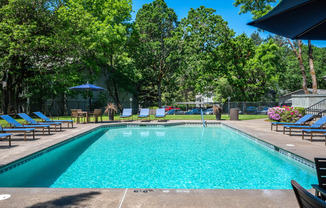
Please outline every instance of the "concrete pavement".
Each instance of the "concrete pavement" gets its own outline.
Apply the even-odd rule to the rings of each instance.
[[[298,207],[292,190],[221,190],[165,189],[68,189],[46,188],[0,188],[0,199],[2,194],[10,194],[11,198],[4,200],[0,200],[0,207],[97,207],[205,207]],[[284,135],[280,132],[270,131],[270,123],[261,119],[256,120],[240,121],[220,121],[223,123],[286,150],[312,161],[314,157],[326,157],[326,149],[323,137],[318,138],[313,142],[306,140],[301,140],[301,136],[292,136]],[[43,149],[73,137],[81,133],[103,125],[103,123],[96,124],[78,124],[76,128],[72,129],[66,129],[62,132],[57,132],[47,136],[41,136],[41,133],[37,134],[36,140],[23,141],[22,136],[13,136],[12,143],[13,147],[8,147],[8,141],[0,141],[0,165],[4,165]],[[144,124],[147,122],[134,122],[131,124]],[[166,123],[178,123],[183,121],[170,121]],[[151,121],[152,124],[163,124],[155,121]],[[186,122],[199,122],[197,121],[184,121]],[[109,123],[104,123],[104,125],[112,125]],[[216,123],[214,120],[209,122]]]

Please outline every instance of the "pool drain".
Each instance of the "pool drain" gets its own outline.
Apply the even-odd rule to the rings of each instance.
[[[0,200],[5,200],[11,197],[11,195],[7,194],[1,194],[0,196]]]

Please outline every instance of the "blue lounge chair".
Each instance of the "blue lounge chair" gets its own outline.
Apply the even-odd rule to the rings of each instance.
[[[321,129],[321,128],[326,122],[326,116],[325,116],[321,118],[315,122],[310,126],[296,125],[284,125],[283,128],[283,134],[285,134],[285,130],[288,129],[289,129],[289,134],[291,137],[291,130],[294,129]]]
[[[61,127],[60,128],[60,131],[62,131],[62,122],[41,122],[39,123],[25,113],[19,113],[18,115],[25,120],[28,124],[35,125],[41,124],[42,125],[53,125],[55,127],[55,131],[57,131],[57,126]]]
[[[8,138],[9,142],[9,146],[11,146],[11,135],[13,134],[9,133],[0,133],[0,139],[4,139]]]
[[[128,108],[130,109],[123,109],[123,112],[121,116],[120,115],[120,119],[123,118],[127,118],[132,117],[132,109]]]
[[[276,126],[276,131],[278,130],[278,126],[281,125],[281,126],[286,125],[302,125],[311,120],[312,118],[313,120],[314,115],[310,114],[308,114],[304,116],[294,123],[278,122],[271,122],[271,131],[273,128],[273,126]]]
[[[148,118],[149,120],[149,109],[141,109],[140,111],[140,115],[138,115],[138,118]]]
[[[18,122],[10,116],[8,115],[1,115],[0,117],[5,120],[11,125],[9,126],[13,126],[15,128],[41,128],[43,131],[43,136],[45,132],[45,128],[49,129],[48,130],[49,135],[50,133],[50,125],[23,125]]]
[[[45,122],[58,122],[67,123],[68,125],[68,129],[69,127],[70,122],[71,124],[73,129],[73,120],[52,120],[43,114],[44,113],[38,112],[32,112],[39,117]]]
[[[326,133],[326,129],[301,129],[302,131],[302,140],[304,140],[305,133],[310,133],[310,140],[312,143],[312,138],[313,134],[324,134]],[[325,146],[326,144],[326,139],[325,141]]]
[[[33,134],[33,139],[35,139],[35,128],[2,128],[2,126],[0,126],[0,132],[7,133],[24,133],[24,141],[26,141],[26,133],[32,132]]]
[[[159,108],[161,109],[156,109],[155,119],[156,118],[164,118],[166,116],[165,113],[165,109],[163,108]]]

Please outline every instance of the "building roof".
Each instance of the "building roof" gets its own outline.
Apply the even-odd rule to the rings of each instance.
[[[282,98],[293,95],[294,94],[298,94],[303,93],[303,89],[299,89],[301,90],[298,90],[285,94],[284,95],[279,97],[280,98]],[[326,94],[326,90],[324,89],[317,89],[317,94]],[[312,93],[313,91],[313,89],[312,88],[308,88],[309,93]]]

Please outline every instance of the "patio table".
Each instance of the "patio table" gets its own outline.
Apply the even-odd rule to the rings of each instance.
[[[78,114],[79,115],[85,115],[86,117],[86,123],[90,123],[90,114],[94,111],[81,111],[77,112]]]

